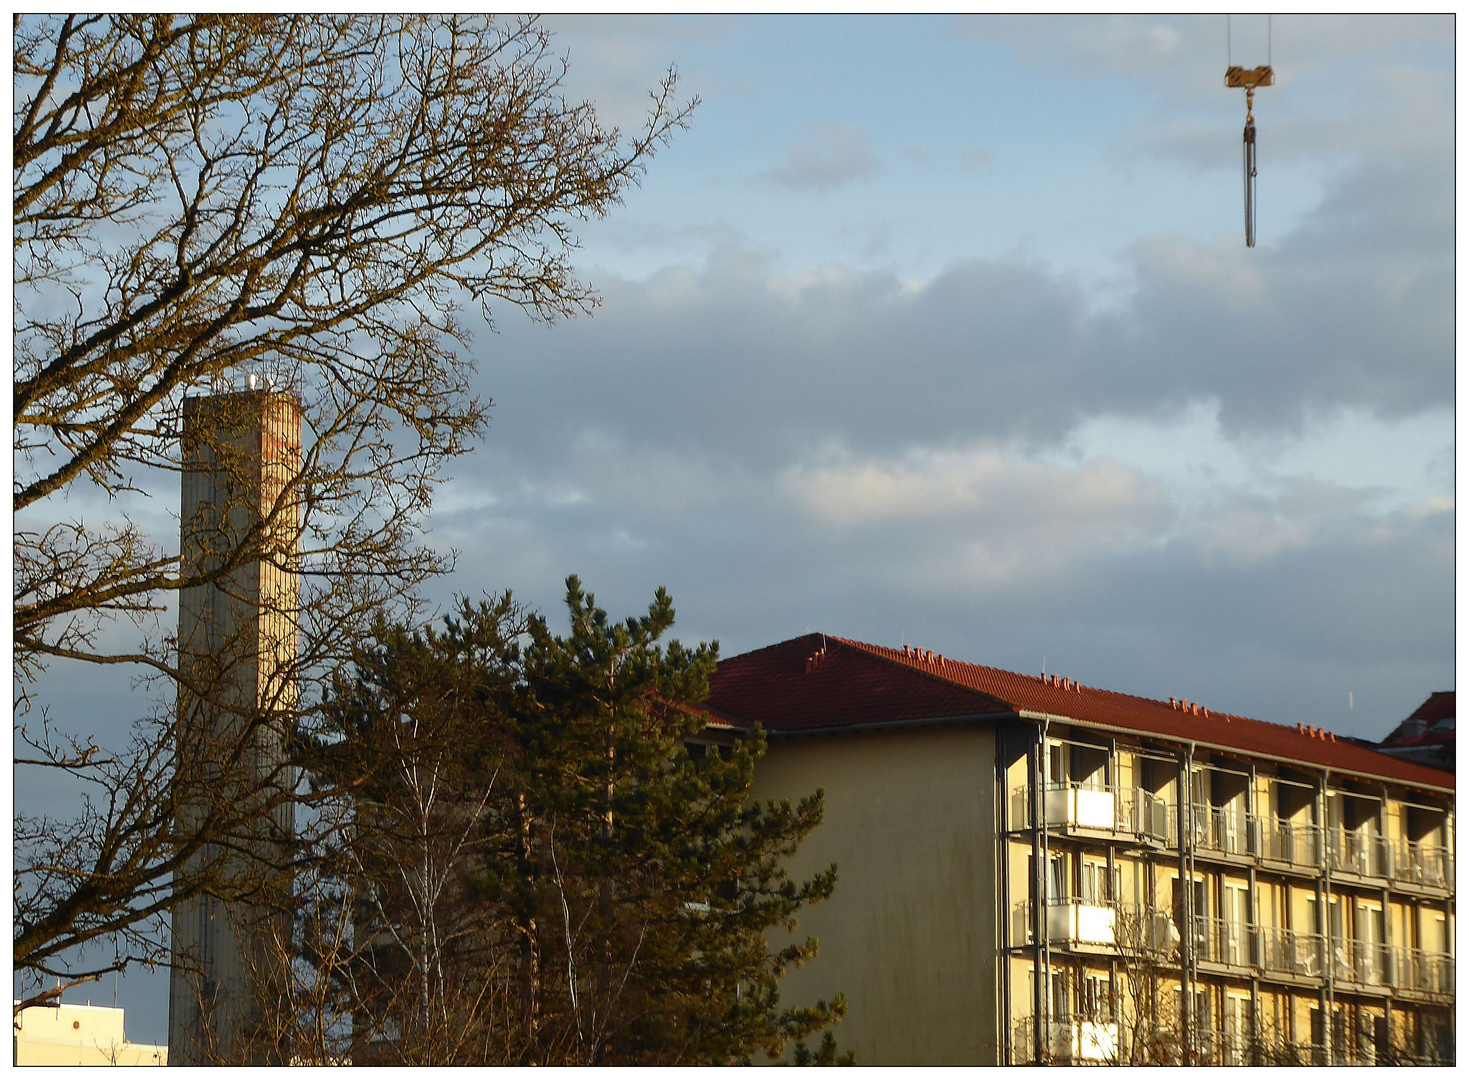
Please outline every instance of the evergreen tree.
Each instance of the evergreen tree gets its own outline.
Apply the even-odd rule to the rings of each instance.
[[[571,631],[562,637],[506,597],[460,607],[442,631],[381,627],[377,647],[362,656],[356,683],[338,693],[334,737],[302,748],[325,805],[351,806],[338,857],[336,896],[356,905],[356,933],[328,963],[315,931],[311,970],[334,973],[336,1007],[352,1024],[314,1026],[342,1034],[343,1043],[310,1056],[413,1063],[594,1064],[735,1063],[770,1056],[841,1019],[844,1001],[784,1007],[777,994],[780,974],[817,954],[814,938],[771,950],[767,933],[795,930],[800,909],[831,896],[835,866],[806,881],[792,881],[783,865],[821,818],[821,791],[794,804],[750,799],[754,766],[766,746],[760,730],[696,757],[684,745],[705,731],[702,710],[718,645],[659,644],[674,622],[672,601],[661,588],[645,615],[614,623],[573,576],[566,584]],[[831,1061],[836,1049],[827,1039],[821,1057]]]

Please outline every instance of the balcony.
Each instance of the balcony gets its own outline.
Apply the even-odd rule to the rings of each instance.
[[[1301,824],[1275,818],[1261,819],[1259,831],[1259,856],[1266,860],[1304,868],[1315,868],[1321,865],[1321,829],[1313,824]]]
[[[1395,946],[1385,949],[1388,974],[1392,987],[1417,994],[1439,997],[1453,997],[1455,990],[1454,956],[1447,954]]]
[[[1093,902],[1071,900],[1047,905],[1047,932],[1052,941],[1094,945],[1113,945],[1116,940],[1115,914],[1111,907]]]
[[[1116,1022],[1102,1020],[1056,1019],[1042,1023],[1042,1044],[1037,1054],[1035,1024],[1033,1017],[1026,1017],[1016,1022],[1014,1029],[1014,1059],[1016,1064],[1105,1064],[1117,1061],[1118,1039],[1118,1026]]]
[[[1176,809],[1151,792],[1140,788],[1122,790],[1120,801],[1120,829],[1133,835],[1172,847],[1176,847],[1178,834],[1176,819]]]
[[[1256,840],[1256,818],[1240,809],[1229,807],[1216,807],[1206,804],[1193,804],[1192,808],[1192,840],[1195,848],[1229,855],[1248,856],[1255,854],[1259,845]]]
[[[1046,824],[1113,831],[1117,826],[1116,801],[1113,790],[1107,787],[1085,786],[1073,784],[1047,785],[1045,793]]]
[[[1333,830],[1330,837],[1329,849],[1330,865],[1333,872],[1356,875],[1362,877],[1386,878],[1388,870],[1387,848],[1380,837],[1370,833],[1347,830]]]
[[[1255,930],[1260,942],[1259,953],[1263,958],[1263,970],[1302,978],[1317,979],[1324,977],[1325,942],[1321,935],[1304,933],[1273,927],[1265,927]]]
[[[1044,813],[1046,827],[1076,828],[1114,831],[1118,828],[1117,797],[1113,788],[1105,785],[1071,783],[1059,784],[1046,784],[1044,792]],[[1021,784],[1012,791],[1012,828],[1025,828],[1031,825],[1032,812],[1029,784]]]
[[[1177,821],[1174,811],[1155,795],[1142,789],[1118,789],[1112,786],[1089,783],[1053,784],[1046,785],[1044,796],[1045,825],[1049,828],[1080,829],[1129,834],[1176,847]],[[1029,828],[1032,822],[1032,804],[1029,784],[1022,784],[1013,789],[1011,795],[1011,828]]]
[[[1355,939],[1344,938],[1333,940],[1333,973],[1336,980],[1364,986],[1388,987],[1392,980],[1391,953],[1387,947],[1379,943]]]
[[[1045,905],[1046,933],[1052,945],[1111,946],[1116,943],[1117,915],[1112,906],[1103,901],[1075,898],[1050,899]],[[1028,942],[1032,940],[1031,901],[1027,900],[1016,904],[1013,940],[1017,942]]]
[[[1388,862],[1388,875],[1394,882],[1442,890],[1451,890],[1454,886],[1454,862],[1450,851],[1442,845],[1402,840],[1384,841]]]
[[[1236,967],[1258,967],[1262,965],[1260,931],[1244,924],[1211,917],[1195,918],[1195,950],[1198,960]]]

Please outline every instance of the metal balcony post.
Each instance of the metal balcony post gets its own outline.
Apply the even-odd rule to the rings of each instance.
[[[1192,850],[1191,791],[1192,743],[1179,760],[1177,801],[1178,816],[1180,880],[1184,925],[1181,929],[1182,939],[1180,947],[1182,998],[1180,1022],[1182,1030],[1186,1064],[1192,1064],[1194,1044],[1191,1020],[1193,993],[1191,956],[1193,952],[1193,881],[1190,862]]]
[[[1032,749],[1031,762],[1031,818],[1033,879],[1031,885],[1031,913],[1033,947],[1034,953],[1032,1063],[1039,1063],[1041,1050],[1047,989],[1043,967],[1044,891],[1046,869],[1042,847],[1044,799],[1043,792],[1045,733],[1045,722],[1037,730],[1037,740]]]
[[[1332,936],[1330,911],[1331,889],[1329,841],[1327,843],[1327,787],[1329,780],[1329,770],[1325,770],[1319,782],[1318,791],[1318,835],[1322,838],[1319,844],[1320,902],[1318,909],[1321,913],[1323,937],[1325,948],[1324,964],[1325,970],[1325,984],[1323,1002],[1323,1025],[1326,1066],[1334,1065],[1333,1021],[1335,957]]]
[[[996,790],[999,802],[997,809],[999,820],[997,858],[997,871],[1000,913],[998,923],[1000,965],[1000,1014],[1003,1018],[999,1041],[1003,1065],[1014,1065],[1012,1011],[1012,962],[1014,915],[1011,905],[1010,870],[1011,797],[1009,787],[1008,727],[1001,724],[997,733],[997,748],[995,764]]]

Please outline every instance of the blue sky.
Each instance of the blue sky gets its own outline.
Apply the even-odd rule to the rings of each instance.
[[[474,336],[478,391],[495,401],[490,432],[439,491],[426,540],[459,553],[458,572],[435,587],[434,601],[507,589],[556,618],[566,574],[577,572],[615,616],[642,610],[659,584],[671,589],[684,639],[718,639],[726,656],[816,629],[884,644],[913,643],[958,658],[1161,698],[1176,694],[1221,710],[1378,738],[1433,691],[1454,687],[1453,18],[1275,18],[1270,50],[1279,83],[1258,93],[1260,246],[1243,247],[1240,166],[1243,94],[1222,88],[1227,44],[1223,17],[1121,18],[551,17],[545,21],[570,59],[569,94],[591,98],[608,120],[634,128],[660,75],[671,63],[701,105],[618,210],[582,228],[578,266],[603,299],[593,316],[544,327],[507,308]],[[56,670],[42,687],[57,714],[85,728],[127,701],[126,676]],[[166,979],[141,975],[123,981],[131,1038],[161,1041],[166,1029]],[[1233,20],[1233,62],[1265,62],[1265,20]],[[159,535],[176,530],[167,498],[157,500]]]

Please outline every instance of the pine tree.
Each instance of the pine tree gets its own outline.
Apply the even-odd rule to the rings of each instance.
[[[570,634],[558,636],[540,616],[525,616],[507,595],[492,602],[462,605],[441,631],[382,627],[378,647],[361,658],[357,683],[339,694],[337,737],[310,749],[319,785],[355,806],[343,842],[359,853],[346,861],[359,881],[341,892],[362,905],[355,963],[330,965],[352,975],[339,1007],[354,1014],[350,1044],[336,1049],[358,1060],[524,1064],[714,1064],[780,1056],[788,1044],[823,1030],[845,1015],[843,1000],[788,1007],[779,1000],[779,976],[817,954],[814,938],[771,950],[767,933],[796,930],[799,910],[832,895],[835,866],[804,882],[790,879],[784,863],[821,819],[821,791],[797,802],[759,803],[749,797],[754,768],[766,745],[761,731],[696,757],[684,745],[704,732],[707,718],[699,708],[717,659],[717,644],[660,643],[674,622],[673,602],[660,588],[646,615],[613,622],[573,576],[566,584]]]

